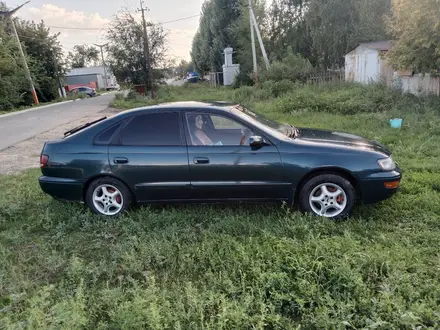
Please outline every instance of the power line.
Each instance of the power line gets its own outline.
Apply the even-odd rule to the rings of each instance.
[[[158,22],[158,24],[165,24],[181,21],[186,20],[197,17],[201,16],[201,14],[199,14],[191,16],[178,19],[169,21],[162,22]]]
[[[74,27],[56,26],[48,26],[46,27],[60,29],[80,30],[101,30],[105,29],[105,26],[104,26],[100,28],[96,28],[78,27]],[[191,19],[197,17],[198,17],[202,14],[198,14],[196,15],[190,16],[177,19],[168,21],[158,22],[155,24],[167,24],[180,21]]]

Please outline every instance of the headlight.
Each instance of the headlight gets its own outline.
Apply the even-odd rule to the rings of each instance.
[[[378,163],[381,168],[386,171],[391,171],[396,169],[396,163],[393,161],[391,157],[388,158],[384,159],[382,159],[378,160]]]

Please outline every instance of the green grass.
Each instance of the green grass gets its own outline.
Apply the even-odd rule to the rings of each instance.
[[[406,108],[398,109],[399,100],[384,101],[390,108],[348,116],[328,111],[294,109],[286,112],[280,104],[286,95],[276,100],[255,95],[262,91],[253,91],[248,100],[254,108],[273,118],[299,125],[348,131],[379,140],[389,145],[405,173],[401,191],[392,199],[374,206],[359,206],[350,220],[335,222],[303,215],[293,210],[278,205],[194,206],[174,206],[143,208],[116,219],[109,220],[93,215],[82,206],[57,202],[41,193],[37,183],[38,169],[16,176],[1,176],[0,215],[0,328],[85,329],[338,329],[440,329],[440,178],[439,109],[431,99],[414,99],[408,96]],[[172,89],[165,101],[180,99],[228,99],[246,90],[190,88]],[[388,120],[398,115],[406,119],[403,130],[389,129]],[[409,98],[421,106],[411,112]]]

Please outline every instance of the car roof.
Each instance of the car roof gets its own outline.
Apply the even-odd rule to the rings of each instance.
[[[174,102],[164,103],[152,106],[138,108],[126,111],[120,114],[129,115],[141,113],[147,111],[155,111],[163,109],[172,110],[180,110],[184,111],[191,110],[214,110],[226,112],[229,112],[231,107],[238,104],[237,103],[225,102],[220,101],[210,102],[203,102],[190,101],[186,102]]]

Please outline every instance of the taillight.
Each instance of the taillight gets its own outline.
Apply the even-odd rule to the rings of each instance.
[[[46,167],[48,164],[49,160],[49,156],[44,154],[41,154],[40,159],[40,166],[42,167]]]

